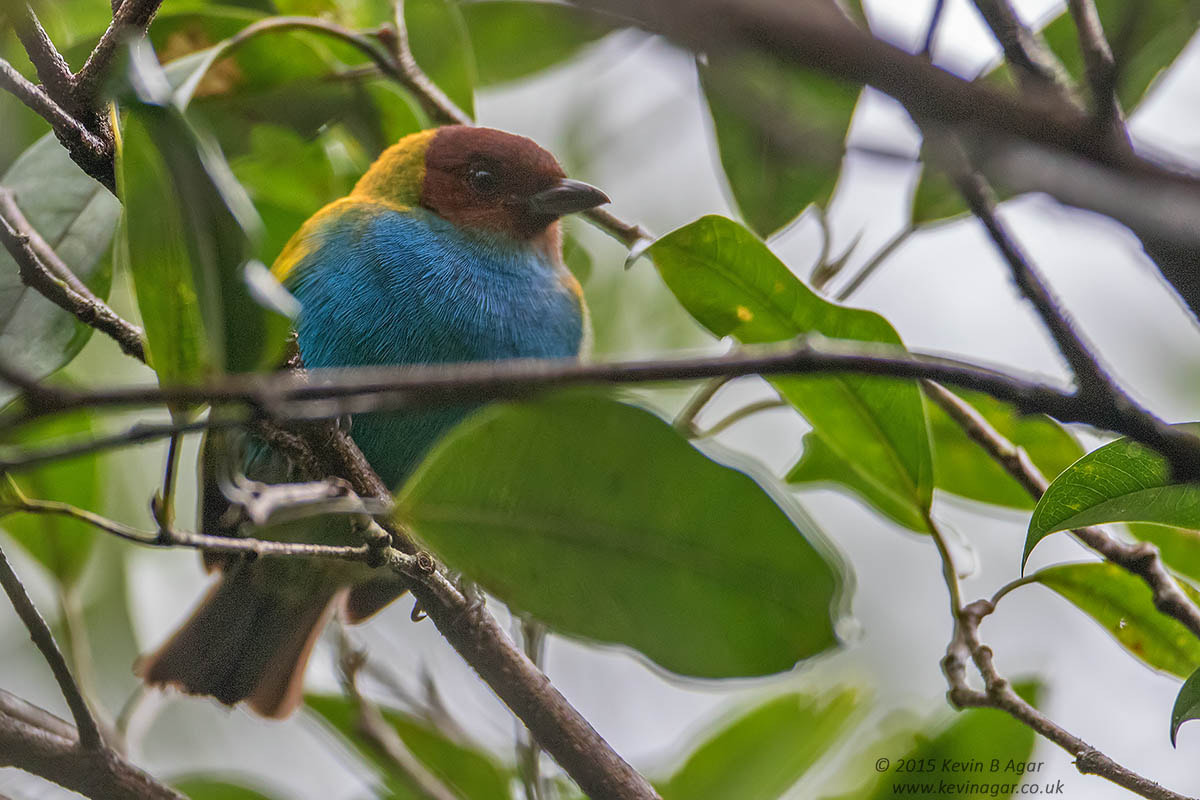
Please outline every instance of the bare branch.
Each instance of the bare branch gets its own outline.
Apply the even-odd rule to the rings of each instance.
[[[1068,0],[1068,8],[1076,27],[1080,46],[1084,59],[1086,74],[1091,90],[1098,122],[1104,127],[1114,124],[1124,138],[1120,105],[1115,93],[1117,82],[1118,68],[1111,48],[1104,32],[1094,0]]]
[[[74,77],[66,60],[57,49],[42,26],[32,6],[26,5],[24,17],[15,24],[16,33],[48,94],[58,103],[70,107],[73,103]]]
[[[1077,105],[1068,74],[1052,51],[1045,44],[1038,35],[1022,22],[1008,0],[974,0],[974,5],[986,22],[1001,46],[1006,60],[1012,68],[1015,77],[1024,90],[1050,94],[1071,105]]]
[[[8,596],[18,615],[27,628],[34,643],[50,667],[69,707],[79,732],[78,746],[85,751],[104,751],[104,744],[98,725],[68,667],[65,658],[55,642],[49,627],[36,609],[16,574],[12,569],[2,549],[0,549],[0,585]]]
[[[12,766],[39,776],[85,796],[101,800],[187,800],[184,796],[159,782],[108,748],[90,750],[81,748],[75,728],[63,720],[0,689],[0,767]]]

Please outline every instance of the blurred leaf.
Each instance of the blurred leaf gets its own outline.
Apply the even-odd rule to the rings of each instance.
[[[1159,550],[1162,560],[1171,570],[1190,579],[1195,583],[1200,584],[1200,531],[1150,523],[1129,523],[1126,528],[1139,540],[1154,544]]]
[[[1026,562],[1034,546],[1049,533],[1075,528],[1112,522],[1143,521],[1189,528],[1200,528],[1200,485],[1170,483],[1168,465],[1156,452],[1123,437],[1089,453],[1073,464],[1053,481],[1035,508],[1029,526],[1022,563]]]
[[[1037,572],[1029,578],[1046,586],[1064,597],[1108,631],[1122,647],[1149,666],[1183,677],[1191,674],[1200,664],[1200,641],[1180,622],[1159,612],[1154,605],[1151,589],[1139,578],[1110,563],[1082,563],[1052,566]],[[1181,582],[1184,590],[1194,602],[1200,601],[1200,594]]]
[[[958,189],[943,171],[926,163],[922,168],[915,186],[911,209],[911,218],[914,226],[943,221],[970,213]]]
[[[449,0],[406,0],[404,7],[404,14],[413,55],[420,67],[451,100],[470,117],[474,117],[474,88],[476,80],[476,70],[466,24],[458,4]]]
[[[1114,48],[1119,67],[1117,95],[1124,109],[1130,112],[1138,105],[1159,73],[1171,65],[1191,39],[1200,23],[1200,3],[1195,0],[1147,0],[1134,4],[1121,0],[1094,0],[1106,36]],[[1044,28],[1043,37],[1079,86],[1086,86],[1085,68],[1076,30],[1071,15],[1063,13]],[[1127,23],[1132,23],[1131,34],[1124,42]]]
[[[22,154],[0,181],[0,185],[13,192],[16,203],[30,223],[71,270],[97,295],[106,299],[111,283],[110,245],[120,214],[120,203],[103,186],[82,172],[52,134],[46,134]],[[6,249],[0,248],[0,355],[11,366],[40,379],[64,366],[80,351],[94,330],[22,283],[18,266]],[[0,383],[0,407],[8,403],[16,391]]]
[[[213,61],[214,47],[265,15],[250,10],[218,5],[159,13],[149,33],[174,89],[189,81],[196,83],[194,95],[179,98],[193,116],[204,120],[225,150],[235,157],[257,124],[283,125],[308,139],[316,136],[326,125],[370,111],[370,100],[364,100],[364,85],[375,78],[353,80],[336,76],[347,67],[365,63],[367,57],[355,49],[327,37],[307,32],[274,33],[250,39],[231,54]]]
[[[398,711],[381,709],[383,716],[416,758],[444,783],[462,797],[472,800],[508,800],[512,796],[509,788],[514,775],[485,751],[453,742],[424,721]],[[417,791],[410,778],[376,747],[359,729],[357,710],[345,696],[306,694],[306,706],[350,743],[359,756],[374,766],[382,777],[387,792],[380,796],[392,800],[422,800],[427,796]]]
[[[593,270],[593,260],[589,252],[576,237],[567,232],[564,236],[563,245],[563,259],[566,265],[575,278],[582,283],[586,283]]]
[[[860,694],[852,689],[825,694],[818,698],[799,693],[787,694],[768,701],[718,731],[695,749],[686,762],[660,790],[664,800],[777,800],[827,751],[836,745],[861,702]]]
[[[819,334],[825,337],[902,345],[890,323],[876,313],[832,304],[812,292],[756,237],[740,225],[724,218],[709,215],[669,234],[655,242],[648,251],[665,282],[687,310],[716,337],[732,336],[744,344],[785,341],[807,334]],[[888,495],[887,502],[879,501],[877,507],[891,518],[912,519],[928,511],[932,497],[932,466],[922,397],[915,382],[850,375],[770,378],[772,385],[805,416],[837,459],[852,467],[853,476],[840,469],[849,486],[874,504],[879,495]],[[830,479],[829,468],[820,477]]]
[[[1170,739],[1173,747],[1177,746],[1176,738],[1179,729],[1184,722],[1200,718],[1200,669],[1198,669],[1189,676],[1180,689],[1173,707],[1171,716]]]
[[[178,779],[172,782],[174,788],[192,800],[273,800],[273,796],[227,780],[201,776],[195,776]]]
[[[765,238],[796,218],[811,203],[825,205],[837,182],[844,150],[844,142],[860,92],[860,88],[804,70],[781,65],[778,60],[750,53],[733,56],[712,56],[699,69],[701,84],[711,113],[721,162],[737,207],[751,229]]]
[[[245,371],[272,364],[282,351],[289,324],[287,317],[256,302],[245,271],[252,263],[260,223],[249,200],[214,145],[189,126],[177,108],[167,102],[169,90],[165,77],[150,58],[136,56],[130,60],[130,81],[140,98],[127,103],[118,164],[118,184],[125,206],[123,232],[138,303],[145,325],[151,363],[164,384],[195,380],[214,370]]]
[[[18,513],[2,517],[0,525],[17,543],[66,587],[73,585],[81,575],[92,553],[96,538],[105,534],[82,522],[56,515]],[[79,508],[93,510],[99,506],[103,496],[98,455],[88,455],[52,462],[42,466],[9,474],[26,498],[66,503]],[[23,427],[19,436],[5,437],[5,445],[20,450],[36,450],[58,442],[87,440],[95,434],[91,413],[78,412],[58,416]]]
[[[839,457],[821,435],[815,431],[810,431],[803,437],[801,458],[787,474],[786,479],[789,483],[833,483],[852,490],[872,507],[894,522],[921,534],[930,532],[928,522],[919,507],[883,490],[867,475],[862,474],[856,465]]]
[[[834,647],[832,609],[844,581],[839,565],[809,543],[803,523],[790,517],[747,475],[709,460],[651,413],[604,398],[573,396],[488,409],[437,446],[398,496],[398,512],[432,549],[504,602],[566,634],[631,646],[676,673],[712,678],[761,675],[787,670],[798,661]]]
[[[579,8],[559,4],[521,0],[489,0],[485,2],[464,3],[460,7],[469,33],[481,87],[523,78],[569,59],[586,45],[604,36],[613,29],[610,23]]]
[[[858,790],[839,796],[837,800],[890,800],[897,796],[896,786],[929,787],[924,794],[913,791],[912,796],[934,796],[964,800],[981,795],[967,790],[964,784],[980,784],[997,789],[985,795],[990,798],[1012,797],[1024,780],[1036,740],[1033,730],[1013,719],[1004,712],[992,709],[969,709],[954,715],[950,724],[937,724],[929,731],[917,734],[915,743],[909,751],[897,753],[893,750],[869,749],[865,760],[872,766],[891,763],[884,773],[869,774],[865,785]],[[1014,684],[1014,690],[1030,704],[1037,706],[1040,687],[1033,683]],[[1009,787],[1009,791],[999,791],[1000,786]],[[952,788],[949,792],[938,787]]]
[[[933,447],[935,485],[939,488],[969,499],[1020,509],[1033,509],[1035,503],[1029,492],[1013,478],[979,445],[969,438],[962,428],[934,402],[926,400],[926,407]],[[1053,478],[1085,454],[1084,450],[1069,432],[1046,415],[1023,415],[1010,405],[980,393],[957,391],[958,395],[976,409],[998,433],[1025,451],[1043,474]]]

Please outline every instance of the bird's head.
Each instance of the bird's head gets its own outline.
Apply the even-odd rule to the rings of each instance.
[[[602,191],[581,182],[568,179],[555,157],[528,138],[489,128],[466,126],[449,126],[409,135],[383,153],[351,193],[407,207],[421,206],[464,229],[505,235],[519,241],[558,246],[558,217],[598,206],[610,201]]]

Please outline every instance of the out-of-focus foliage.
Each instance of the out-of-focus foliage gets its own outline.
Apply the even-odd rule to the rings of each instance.
[[[1177,733],[1184,722],[1200,718],[1200,668],[1199,668],[1189,676],[1180,689],[1171,714],[1170,737],[1172,746],[1177,746]]]
[[[96,539],[96,531],[89,525],[57,515],[19,513],[6,516],[0,521],[0,526],[59,581],[67,588],[77,582],[91,555]],[[96,509],[102,505],[103,482],[98,457],[89,454],[48,464],[1,477],[0,481],[12,481],[19,492],[27,498],[65,503],[83,509]],[[7,447],[32,449],[88,440],[95,434],[91,413],[77,412],[26,426],[18,435],[5,442]],[[10,511],[5,500],[0,498],[0,515]]]
[[[839,742],[856,712],[861,708],[862,699],[855,690],[829,691],[816,696],[796,693],[785,694],[770,700],[739,717],[698,746],[671,778],[659,787],[663,800],[723,800],[728,797],[743,800],[775,800],[801,779],[812,765]]]
[[[384,720],[419,762],[456,794],[469,800],[509,800],[512,796],[510,788],[515,773],[477,746],[455,741],[427,721],[396,710],[381,709]],[[305,700],[307,708],[325,724],[329,726],[375,770],[384,786],[378,797],[390,800],[422,800],[427,796],[414,781],[413,777],[380,751],[378,746],[362,730],[359,711],[347,697],[333,695],[308,695]]]
[[[841,568],[806,539],[817,532],[790,516],[747,475],[709,460],[652,413],[602,398],[570,396],[489,410],[439,445],[398,496],[398,512],[432,549],[504,602],[548,624],[554,631],[631,646],[673,672],[709,678],[763,675],[790,669],[797,661],[834,647],[833,612],[842,582]]]

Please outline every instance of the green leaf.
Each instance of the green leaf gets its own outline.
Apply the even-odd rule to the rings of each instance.
[[[1172,746],[1175,747],[1178,730],[1184,722],[1200,718],[1200,669],[1198,669],[1189,676],[1180,689],[1173,707],[1171,717],[1170,738]]]
[[[893,800],[899,786],[911,787],[911,797],[935,796],[962,799],[978,796],[965,788],[964,783],[1009,788],[986,794],[990,798],[1010,798],[1026,778],[1036,738],[1032,729],[1018,722],[1002,711],[991,709],[970,709],[954,715],[950,724],[940,723],[929,733],[917,734],[911,750],[898,752],[893,748],[868,750],[863,759],[874,770],[884,766],[884,772],[871,775],[865,786],[856,791],[840,796],[837,800]],[[1040,690],[1036,683],[1021,683],[1013,687],[1027,702],[1036,705]],[[954,787],[951,792],[942,791],[937,787]],[[916,791],[920,787],[929,787],[927,792]]]
[[[926,407],[933,447],[935,485],[941,489],[969,499],[1020,509],[1032,509],[1036,505],[1028,491],[1005,471],[982,447],[969,438],[962,428],[934,402],[927,400]],[[1085,454],[1083,449],[1070,433],[1046,415],[1023,415],[1010,405],[984,394],[958,391],[960,397],[974,407],[997,432],[1027,453],[1032,461],[1045,476],[1056,476]]]
[[[1120,67],[1118,75],[1117,95],[1124,109],[1131,111],[1138,105],[1159,73],[1171,65],[1191,39],[1200,23],[1200,3],[1195,0],[1144,0],[1134,7],[1124,0],[1096,0],[1095,4],[1106,36],[1115,45],[1122,44],[1121,51],[1115,54]],[[1085,66],[1075,26],[1070,15],[1063,13],[1043,29],[1043,37],[1078,85],[1086,86]],[[1126,22],[1132,22],[1131,33],[1126,36]]]
[[[1129,523],[1127,528],[1137,539],[1154,544],[1158,549],[1163,562],[1173,571],[1190,579],[1196,584],[1200,584],[1200,531],[1150,523]]]
[[[61,516],[20,513],[4,516],[0,525],[19,545],[44,567],[66,588],[78,580],[89,560],[97,537],[104,535],[84,523]],[[99,506],[104,495],[98,457],[93,453],[10,474],[20,491],[29,499],[63,502],[82,509],[93,510]],[[6,437],[5,445],[19,451],[44,448],[57,442],[89,440],[95,433],[91,414],[79,412],[55,417],[23,427],[18,437]]]
[[[668,234],[647,249],[665,282],[686,309],[716,337],[732,336],[744,344],[784,341],[805,334],[902,346],[899,337],[889,323],[876,313],[832,304],[809,290],[754,234],[728,219],[710,215]],[[771,378],[776,389],[806,417],[838,460],[852,466],[855,479],[847,482],[890,517],[912,519],[928,511],[932,497],[932,466],[922,395],[914,382],[853,375]],[[882,494],[888,496],[887,502],[873,500]],[[863,481],[871,484],[869,493],[862,488]]]
[[[16,203],[28,221],[79,279],[101,298],[107,297],[111,282],[110,244],[120,215],[120,203],[103,186],[82,172],[51,133],[45,135],[24,152],[0,180],[0,185],[12,192]],[[0,349],[9,365],[40,379],[67,364],[82,348],[94,330],[22,283],[18,266],[6,249],[0,248]],[[17,392],[0,383],[0,407],[8,403]]]
[[[439,445],[400,492],[397,512],[433,550],[506,603],[566,634],[628,645],[675,673],[711,678],[762,675],[778,672],[836,645],[832,612],[844,581],[839,564],[809,542],[813,524],[790,516],[746,474],[711,461],[677,435],[669,425],[648,412],[607,399],[574,396],[486,410]]]
[[[685,763],[660,790],[664,800],[776,800],[795,784],[820,757],[838,742],[863,700],[856,690],[822,693],[819,698],[799,693],[788,694],[769,700],[721,729],[696,748]]]
[[[860,472],[856,464],[841,458],[837,454],[819,433],[811,431],[803,437],[801,458],[788,473],[785,479],[790,483],[833,483],[850,489],[875,509],[893,521],[911,530],[922,533],[930,532],[928,520],[919,507],[879,488],[869,477]]]
[[[482,750],[452,741],[425,721],[397,711],[381,709],[383,716],[416,758],[459,796],[473,800],[508,800],[512,797],[509,787],[514,777],[511,771]],[[311,694],[306,696],[306,707],[347,741],[364,760],[373,765],[382,778],[387,792],[381,796],[392,800],[422,800],[427,796],[419,792],[409,776],[362,734],[357,723],[359,713],[345,696]]]
[[[579,8],[559,4],[521,0],[491,0],[464,4],[460,7],[469,33],[481,86],[488,86],[522,78],[568,60],[585,46],[610,32],[613,28],[608,22]]]
[[[777,60],[750,53],[733,56],[713,55],[699,67],[700,81],[712,116],[721,163],[736,205],[749,227],[765,238],[796,218],[811,202],[824,206],[835,187],[844,151],[844,142],[860,91],[859,87],[781,64]]]
[[[189,125],[178,108],[167,102],[167,81],[149,55],[135,50],[130,62],[130,82],[141,94],[127,105],[118,164],[118,186],[125,206],[124,243],[146,332],[150,361],[164,384],[194,381],[213,371],[245,371],[273,364],[281,354],[290,321],[276,309],[269,309],[253,281],[263,268],[254,262],[260,223],[247,196],[232,174],[218,149]]]
[[[1116,522],[1140,521],[1200,529],[1200,485],[1170,483],[1168,465],[1157,453],[1123,437],[1081,457],[1051,483],[1032,514],[1022,560],[1023,566],[1037,542],[1050,533],[1081,527]]]
[[[446,0],[408,0],[404,6],[404,15],[409,34],[413,56],[422,69],[455,104],[469,116],[474,117],[474,87],[476,80],[476,70],[465,21],[457,3]]]
[[[1151,589],[1139,578],[1110,563],[1082,563],[1053,566],[1039,571],[1030,577],[1061,595],[1106,629],[1127,651],[1151,667],[1183,677],[1191,674],[1200,664],[1200,642],[1182,623],[1161,613],[1155,608]],[[1200,593],[1181,583],[1182,587],[1194,602],[1200,600]]]
[[[274,795],[266,794],[262,792],[228,780],[203,776],[195,776],[177,779],[172,782],[174,788],[192,800],[273,800]]]

